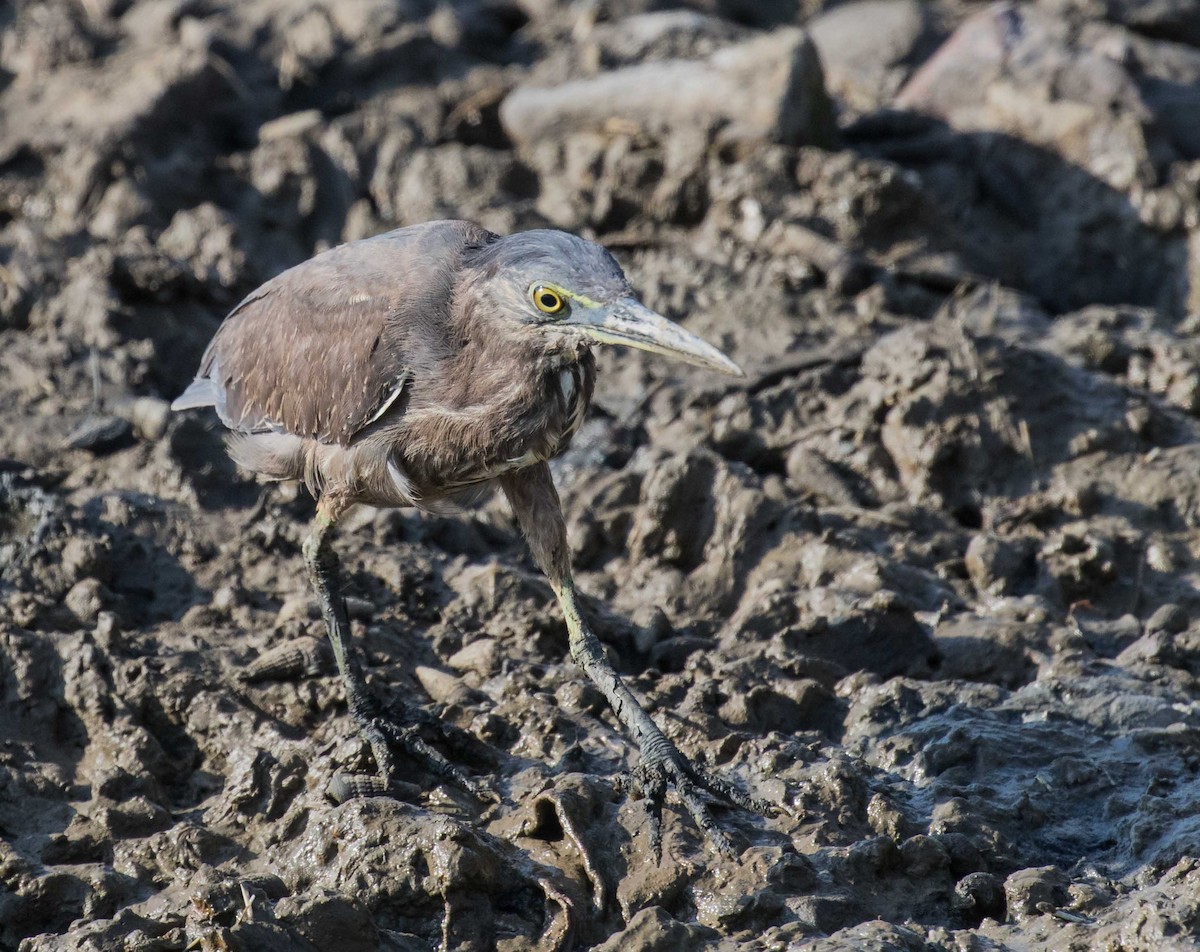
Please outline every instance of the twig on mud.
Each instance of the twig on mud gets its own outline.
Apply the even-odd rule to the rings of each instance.
[[[1084,925],[1095,925],[1096,921],[1094,919],[1061,909],[1056,909],[1052,911],[1051,915],[1056,918],[1069,923]]]
[[[905,529],[909,527],[907,523],[888,514],[856,506],[838,505],[834,506],[821,506],[818,511],[819,515],[831,514],[853,519],[858,518],[883,524],[898,529]]]

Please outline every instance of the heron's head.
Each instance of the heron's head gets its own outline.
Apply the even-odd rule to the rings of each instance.
[[[642,304],[634,294],[620,266],[605,247],[558,230],[532,230],[501,238],[487,248],[487,297],[494,312],[546,333],[575,333],[600,343],[625,345],[660,354],[731,375],[742,375],[740,368],[717,348]]]

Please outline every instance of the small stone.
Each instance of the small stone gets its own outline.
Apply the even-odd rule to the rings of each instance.
[[[1068,879],[1057,867],[1047,866],[1022,870],[1012,874],[1005,880],[1004,890],[1008,912],[1017,919],[1029,918],[1065,905],[1070,898],[1067,891]]]
[[[166,430],[170,415],[170,405],[166,400],[150,397],[141,397],[132,401],[128,409],[129,420],[132,424],[135,435],[144,440],[155,441],[162,437]]]
[[[500,106],[500,119],[508,136],[520,146],[561,138],[568,141],[584,132],[610,129],[618,118],[628,126],[653,132],[722,125],[730,141],[777,142],[790,145],[827,143],[833,130],[831,106],[824,88],[819,56],[807,34],[796,28],[782,28],[721,49],[705,60],[673,60],[642,63],[549,87],[523,86],[513,91]]]
[[[425,666],[416,666],[414,673],[426,693],[435,701],[442,704],[463,707],[471,706],[481,701],[481,695],[469,688],[457,675]]]
[[[1189,622],[1188,614],[1182,607],[1174,603],[1168,603],[1159,607],[1151,616],[1146,625],[1146,633],[1159,632],[1169,635],[1177,634],[1187,629]]]
[[[306,621],[315,617],[315,608],[307,594],[288,596],[281,606],[277,614],[275,624],[277,628],[282,627],[292,621]]]
[[[95,625],[100,613],[112,599],[112,594],[95,578],[85,578],[75,584],[68,592],[64,600],[66,607],[81,624],[88,626]]]
[[[930,5],[913,0],[856,0],[825,11],[811,21],[809,29],[820,54],[830,90],[854,108],[863,109],[879,108],[892,95],[907,76],[907,64],[918,61],[930,52],[937,35],[931,23]]]
[[[555,697],[559,705],[566,713],[575,714],[587,713],[597,717],[606,707],[605,699],[599,690],[591,684],[583,681],[573,680],[562,684],[555,693]]]
[[[1029,547],[989,534],[980,534],[973,537],[968,545],[965,556],[965,563],[972,582],[981,596],[999,596],[1013,594],[1017,588],[1020,577],[1030,572],[1031,564]]]
[[[909,876],[918,879],[930,876],[948,867],[950,860],[946,850],[938,840],[926,835],[916,835],[905,841],[900,848],[906,872]]]
[[[122,647],[122,641],[120,627],[116,614],[111,611],[100,611],[97,615],[94,635],[97,643],[100,647],[110,652],[120,651]]]
[[[446,663],[455,670],[465,675],[473,676],[476,681],[476,686],[484,680],[492,676],[497,671],[499,654],[495,640],[490,638],[481,638],[467,644],[448,658]]]
[[[1118,654],[1115,660],[1116,664],[1126,667],[1136,664],[1169,664],[1179,659],[1169,636],[1165,632],[1148,630],[1147,634],[1131,643]]]
[[[952,902],[955,907],[969,916],[972,921],[980,921],[984,918],[991,918],[1002,922],[1006,917],[1006,903],[1004,887],[996,876],[986,872],[974,872],[962,878],[955,886]]]
[[[66,541],[62,551],[61,562],[66,578],[79,579],[89,576],[106,583],[111,577],[111,558],[106,544],[100,540],[86,536],[73,536]]]
[[[633,620],[636,627],[634,634],[634,642],[639,652],[645,654],[651,652],[656,644],[670,637],[675,632],[668,618],[659,606],[638,607],[633,616]]]
[[[237,605],[240,599],[240,594],[236,586],[232,585],[226,585],[219,588],[214,594],[211,604],[214,609],[223,612],[228,612]]]

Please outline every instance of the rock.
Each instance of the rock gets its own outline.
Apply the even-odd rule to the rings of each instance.
[[[807,28],[820,55],[829,92],[855,110],[868,111],[884,104],[898,91],[916,64],[920,63],[936,46],[941,34],[931,5],[913,0],[856,0],[827,9],[809,22]]]
[[[900,851],[906,875],[920,880],[940,873],[949,867],[950,859],[944,847],[936,838],[925,835],[915,835],[900,845]]]
[[[990,597],[1015,594],[1022,581],[1031,581],[1036,568],[1033,556],[1033,546],[1022,540],[1003,539],[991,534],[980,534],[973,537],[966,550],[965,563],[973,584],[981,596]]]
[[[1162,631],[1148,631],[1145,635],[1124,648],[1116,657],[1115,663],[1126,668],[1142,665],[1160,665],[1185,666],[1187,653],[1181,652],[1170,635]]]
[[[79,623],[86,626],[94,625],[101,611],[111,604],[113,596],[100,581],[94,578],[84,578],[75,584],[65,595],[65,605]]]
[[[114,408],[114,412],[127,419],[132,426],[133,433],[140,439],[150,441],[158,440],[165,434],[170,417],[170,403],[157,397],[139,397],[124,401]]]
[[[447,659],[447,664],[464,675],[474,677],[476,686],[495,673],[499,666],[500,652],[495,640],[490,638],[478,638],[465,645]]]
[[[483,701],[483,696],[470,688],[459,678],[452,674],[425,666],[416,666],[413,672],[424,691],[435,701],[441,704],[468,707]]]
[[[1168,603],[1159,607],[1146,622],[1146,629],[1147,633],[1156,632],[1161,632],[1167,635],[1174,635],[1182,632],[1187,629],[1189,622],[1188,614],[1182,606],[1174,603]]]
[[[986,872],[975,872],[966,876],[955,885],[952,903],[958,909],[973,923],[977,923],[984,918],[991,918],[1001,922],[1006,918],[1007,912],[1005,886],[996,876]]]
[[[1067,888],[1069,881],[1066,875],[1054,866],[1047,866],[1022,870],[1013,873],[1004,881],[1004,892],[1008,914],[1019,920],[1048,914],[1069,902]]]
[[[1105,0],[1102,8],[1106,17],[1115,22],[1120,23],[1146,36],[1192,45],[1200,47],[1200,21],[1193,0]],[[1086,7],[1091,5],[1084,0],[1079,4]]]
[[[960,130],[987,129],[1004,132],[1050,148],[1118,188],[1153,180],[1149,119],[1138,84],[1123,64],[1092,45],[1077,44],[1063,24],[1030,5],[996,2],[963,23],[897,94],[895,106],[936,116]]]
[[[553,88],[518,87],[501,103],[500,116],[507,135],[520,146],[526,147],[551,139],[560,139],[588,131],[637,129],[660,135],[686,127],[717,127],[726,141],[801,144],[828,144],[832,135],[831,113],[815,48],[805,32],[791,27],[720,50],[704,61],[678,60],[641,64],[562,84]]]

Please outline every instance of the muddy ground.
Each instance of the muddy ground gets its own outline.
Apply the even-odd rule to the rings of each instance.
[[[951,2],[551,0],[245,0],[22,0],[0,7],[0,917],[1,950],[827,949],[1194,949],[1200,929],[1200,609],[1195,562],[1200,546],[1200,14],[1191,0],[1050,0],[1017,6]],[[356,630],[375,692],[462,728],[446,751],[499,795],[484,804],[411,768],[395,797],[331,797],[336,777],[371,771],[324,649],[299,550],[314,505],[294,488],[256,486],[223,457],[220,427],[206,414],[167,415],[224,312],[261,281],[329,244],[436,217],[471,217],[496,230],[561,226],[609,244],[649,303],[726,348],[748,371],[736,382],[628,351],[603,351],[595,408],[572,450],[556,463],[582,588],[614,659],[685,753],[785,808],[772,819],[721,810],[741,862],[719,858],[683,814],[668,810],[663,864],[649,856],[644,805],[616,796],[613,780],[637,755],[567,652],[562,622],[500,499],[459,517],[360,511],[341,531]]]

